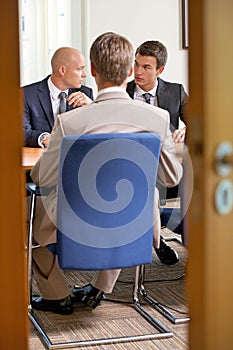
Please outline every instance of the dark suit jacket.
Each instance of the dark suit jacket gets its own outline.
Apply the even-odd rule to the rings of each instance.
[[[37,141],[40,134],[44,132],[49,132],[50,134],[54,124],[54,118],[48,85],[48,76],[43,80],[23,87],[24,97],[24,138],[25,146],[32,147],[39,147]],[[91,88],[83,86],[79,89],[69,89],[69,94],[73,92],[80,91],[86,94],[89,98],[93,99],[93,92]],[[67,111],[73,109],[73,107],[67,104]]]
[[[184,108],[186,101],[187,103],[188,96],[185,92],[182,84],[167,82],[161,79],[162,78],[157,78],[158,80],[157,95],[158,107],[162,108],[168,111],[170,115],[170,127],[171,131],[178,129],[179,123],[179,116],[185,123],[184,116]],[[163,200],[165,198],[174,198],[182,195],[182,185],[171,188],[167,188],[157,183],[157,187],[159,191],[160,195],[160,200]],[[133,99],[136,84],[135,84],[134,80],[127,84],[127,91],[130,97]]]
[[[157,97],[158,103],[158,107],[165,109],[169,112],[170,116],[170,125],[171,131],[178,129],[179,121],[179,116],[184,122],[184,106],[187,101],[188,97],[184,90],[184,88],[182,84],[167,82],[158,77]],[[127,91],[130,97],[133,98],[135,86],[136,86],[134,80],[127,84]]]

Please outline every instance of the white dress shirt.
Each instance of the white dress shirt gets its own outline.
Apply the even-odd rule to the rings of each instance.
[[[52,107],[54,118],[58,115],[59,111],[60,102],[60,98],[58,97],[61,91],[61,90],[56,87],[52,82],[50,77],[48,80],[48,87],[50,92],[50,96]],[[38,145],[43,148],[44,147],[43,142],[42,144],[44,138],[46,135],[50,135],[50,133],[46,132],[44,132],[40,134],[38,138]],[[68,89],[63,92],[67,92],[66,93],[68,97]]]
[[[157,106],[157,104],[158,106],[156,93],[158,84],[156,81],[156,84],[154,88],[149,91],[146,91],[142,90],[137,84],[134,93],[134,98],[135,100],[139,100],[145,102],[145,98],[144,98],[143,94],[148,93],[150,93],[151,94],[150,101],[152,105]]]
[[[52,82],[50,77],[48,80],[48,85],[50,93],[50,97],[52,105],[52,106],[54,117],[55,118],[59,112],[59,109],[60,101],[59,97],[58,97],[61,91],[62,90],[58,89]],[[68,97],[68,89],[63,91],[66,92],[66,93]]]

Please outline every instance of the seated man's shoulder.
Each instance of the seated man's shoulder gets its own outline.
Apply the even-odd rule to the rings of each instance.
[[[35,82],[25,85],[22,87],[25,93],[26,92],[33,91],[33,90],[37,90],[38,88],[38,87],[42,86],[43,87],[44,85],[47,86],[47,82],[48,78],[47,76],[46,78],[40,81]]]
[[[163,80],[160,78],[158,78],[159,82],[159,85],[167,88],[174,89],[181,89],[179,88],[183,85],[180,83],[167,81]]]

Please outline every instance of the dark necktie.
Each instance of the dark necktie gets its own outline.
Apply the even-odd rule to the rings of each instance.
[[[67,95],[66,93],[62,91],[63,92],[60,92],[59,96],[58,96],[60,100],[59,110],[59,114],[61,114],[65,112],[66,112],[66,99]]]
[[[149,93],[145,93],[142,95],[145,99],[146,103],[150,104],[150,97],[153,95]]]

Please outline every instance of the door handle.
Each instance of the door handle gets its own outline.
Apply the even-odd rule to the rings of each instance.
[[[224,164],[229,165],[232,167],[233,165],[233,154],[229,154],[227,155],[226,155],[222,158],[221,162]]]
[[[222,142],[221,142],[217,148],[215,155],[215,169],[218,175],[222,176],[226,176],[230,174],[232,170],[233,166],[233,148],[231,143],[226,141]]]

